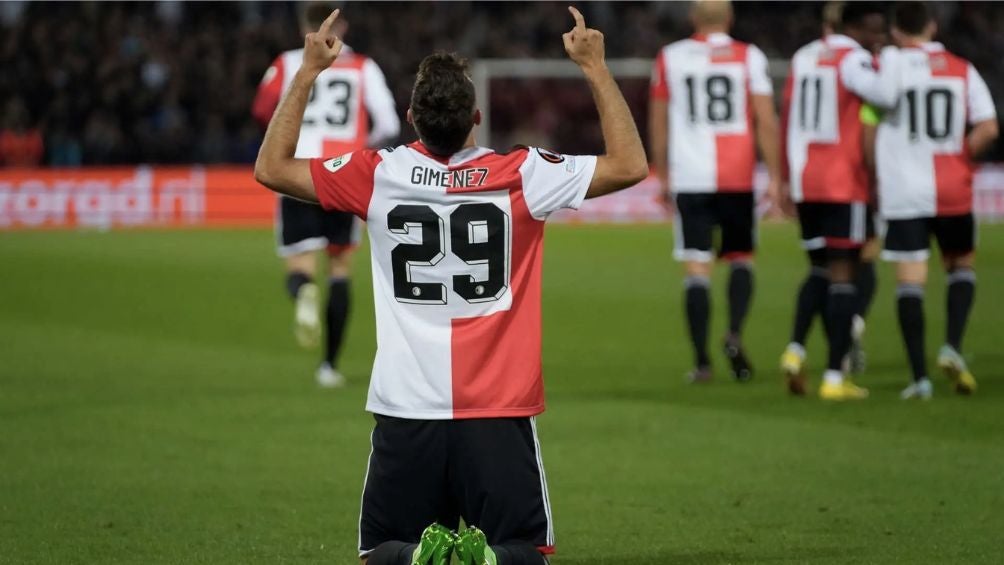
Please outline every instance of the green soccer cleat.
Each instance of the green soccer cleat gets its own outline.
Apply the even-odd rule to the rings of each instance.
[[[479,529],[475,527],[468,527],[456,536],[455,550],[456,555],[461,565],[497,565],[498,562],[495,554],[488,544],[484,533]]]
[[[433,523],[423,531],[419,544],[412,556],[411,565],[449,565],[456,540],[456,534],[447,528],[437,523]]]

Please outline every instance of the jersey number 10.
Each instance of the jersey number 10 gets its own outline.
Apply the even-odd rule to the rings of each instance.
[[[943,141],[951,135],[951,127],[953,122],[954,100],[952,91],[947,88],[931,88],[921,95],[915,88],[905,91],[906,108],[910,141],[916,141],[920,138],[921,128],[932,141]],[[924,121],[922,129],[918,123],[922,117]],[[922,104],[923,110],[919,109]]]

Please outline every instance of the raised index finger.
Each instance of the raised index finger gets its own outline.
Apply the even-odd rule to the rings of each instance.
[[[576,28],[583,30],[585,30],[586,26],[584,20],[584,18],[580,11],[573,6],[569,6],[568,9],[574,19],[576,23]]]
[[[318,32],[322,38],[326,40],[331,27],[337,18],[340,12],[340,9],[335,9],[322,23],[319,28]]]

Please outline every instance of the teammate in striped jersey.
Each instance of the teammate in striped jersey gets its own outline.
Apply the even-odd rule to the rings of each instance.
[[[829,278],[822,251],[810,251],[811,262],[809,271],[799,286],[790,342],[781,359],[781,369],[789,378],[789,384],[794,394],[804,394],[803,368],[805,364],[805,345],[813,322],[816,316],[824,319],[826,300],[829,288]],[[861,249],[861,263],[856,272],[854,281],[857,297],[852,325],[852,341],[846,364],[851,373],[860,375],[864,370],[866,361],[863,340],[867,315],[874,297],[877,284],[875,263],[882,245],[876,236],[874,201],[869,201],[866,213],[866,240]],[[824,3],[822,14],[822,39],[840,32],[843,10],[846,2],[835,0]],[[875,25],[867,35],[861,36],[863,47],[877,55],[882,48],[888,44],[884,26]],[[868,163],[870,178],[874,178],[874,163]],[[874,15],[875,20],[882,16]]]
[[[954,383],[956,391],[965,395],[974,391],[977,385],[962,356],[962,340],[975,290],[974,254],[976,225],[972,208],[972,158],[988,149],[999,134],[995,107],[986,83],[971,63],[945,50],[942,44],[933,41],[938,27],[923,2],[898,2],[895,9],[893,33],[900,50],[900,95],[895,109],[886,113],[878,126],[875,139],[880,211],[889,224],[882,257],[897,264],[897,313],[914,381],[901,393],[904,398],[929,398],[933,392],[926,368],[923,301],[924,289],[927,279],[930,238],[937,239],[948,281],[945,344],[938,354],[938,363]]]
[[[735,40],[728,35],[734,15],[728,1],[704,0],[694,3],[692,18],[696,32],[692,37],[665,46],[655,59],[650,96],[650,129],[653,164],[665,197],[673,199],[676,211],[674,245],[674,257],[685,264],[685,301],[688,325],[695,355],[695,368],[689,375],[690,381],[703,381],[711,378],[711,362],[707,346],[710,311],[710,276],[715,257],[729,262],[729,330],[722,343],[735,379],[745,381],[752,377],[752,368],[742,348],[741,331],[752,300],[753,284],[752,262],[755,243],[755,205],[752,184],[758,144],[770,176],[768,196],[776,204],[780,190],[780,161],[777,120],[765,55],[756,46]],[[720,245],[714,245],[716,227],[721,232]]]
[[[827,367],[819,393],[822,398],[833,400],[861,399],[867,396],[867,391],[844,378],[844,361],[850,349],[852,321],[857,307],[856,287],[853,283],[860,261],[861,249],[867,238],[866,217],[870,193],[870,182],[862,148],[863,126],[859,118],[863,99],[885,108],[896,102],[895,52],[883,52],[879,72],[875,69],[871,53],[862,46],[872,44],[885,33],[883,10],[879,4],[852,1],[843,8],[840,32],[812,42],[795,53],[786,86],[782,116],[787,164],[784,171],[790,181],[791,197],[797,204],[803,242],[813,266],[825,270],[828,282],[824,320],[826,324],[829,349]],[[793,342],[786,350],[785,361],[790,357],[797,362],[785,365],[790,391],[804,394],[803,349]]]
[[[344,385],[345,378],[336,368],[348,317],[351,255],[361,233],[360,221],[347,212],[321,210],[320,206],[280,195],[277,202],[276,229],[279,256],[284,260],[287,272],[286,288],[294,303],[295,336],[303,347],[314,347],[319,340],[322,326],[319,310],[320,291],[314,281],[317,251],[325,250],[328,257],[328,301],[324,312],[325,340],[322,361],[316,372],[317,383],[325,388]],[[339,60],[320,74],[313,87],[297,146],[297,156],[305,158],[342,155],[354,150],[380,146],[399,135],[400,123],[393,98],[380,68],[373,60],[346,47]],[[283,94],[289,87],[303,59],[303,48],[281,53],[265,73],[253,103],[252,113],[263,127],[267,126]],[[301,29],[304,34],[318,27],[332,9],[326,2],[311,2],[301,12]],[[344,35],[348,24],[341,20],[337,23],[339,35]]]
[[[564,155],[522,146],[502,154],[476,145],[474,134],[481,117],[465,61],[443,52],[425,57],[418,70],[408,115],[420,141],[379,151],[362,149],[331,159],[296,159],[296,143],[312,83],[338,57],[341,41],[328,35],[338,11],[307,38],[303,62],[268,128],[255,168],[256,179],[276,191],[367,219],[373,272],[377,344],[367,407],[376,417],[360,517],[360,556],[367,565],[447,565],[454,550],[462,565],[544,565],[554,546],[552,518],[534,418],[544,410],[541,358],[541,278],[545,220],[555,211],[636,184],[649,175],[645,151],[629,109],[604,61],[603,34],[587,27],[580,12],[570,9],[577,24],[563,39],[568,56],[582,69],[597,106],[606,154],[600,156]],[[449,532],[461,519],[470,527],[459,535]]]

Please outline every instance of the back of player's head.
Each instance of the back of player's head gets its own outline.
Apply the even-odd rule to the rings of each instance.
[[[321,1],[313,1],[307,3],[301,8],[300,19],[301,26],[308,30],[317,30],[334,9],[333,3]]]
[[[424,58],[419,67],[411,98],[411,114],[412,122],[420,138],[429,150],[437,155],[448,156],[462,149],[474,124],[475,102],[475,88],[468,75],[468,62],[452,53],[438,52]]]
[[[823,5],[822,16],[823,26],[827,33],[833,33],[841,30],[841,25],[843,10],[846,2],[841,0],[832,0],[827,2]]]
[[[864,26],[869,18],[876,15],[884,17],[886,11],[884,7],[880,2],[860,1],[851,1],[844,4],[841,11],[840,23],[841,27],[845,31],[850,28],[859,28]]]
[[[924,34],[932,18],[926,2],[918,1],[902,1],[896,3],[893,13],[893,23],[896,28],[909,35],[916,36]]]
[[[694,26],[699,28],[707,26],[713,26],[717,27],[728,26],[732,23],[733,13],[732,3],[728,0],[698,0],[693,3],[691,15]]]

